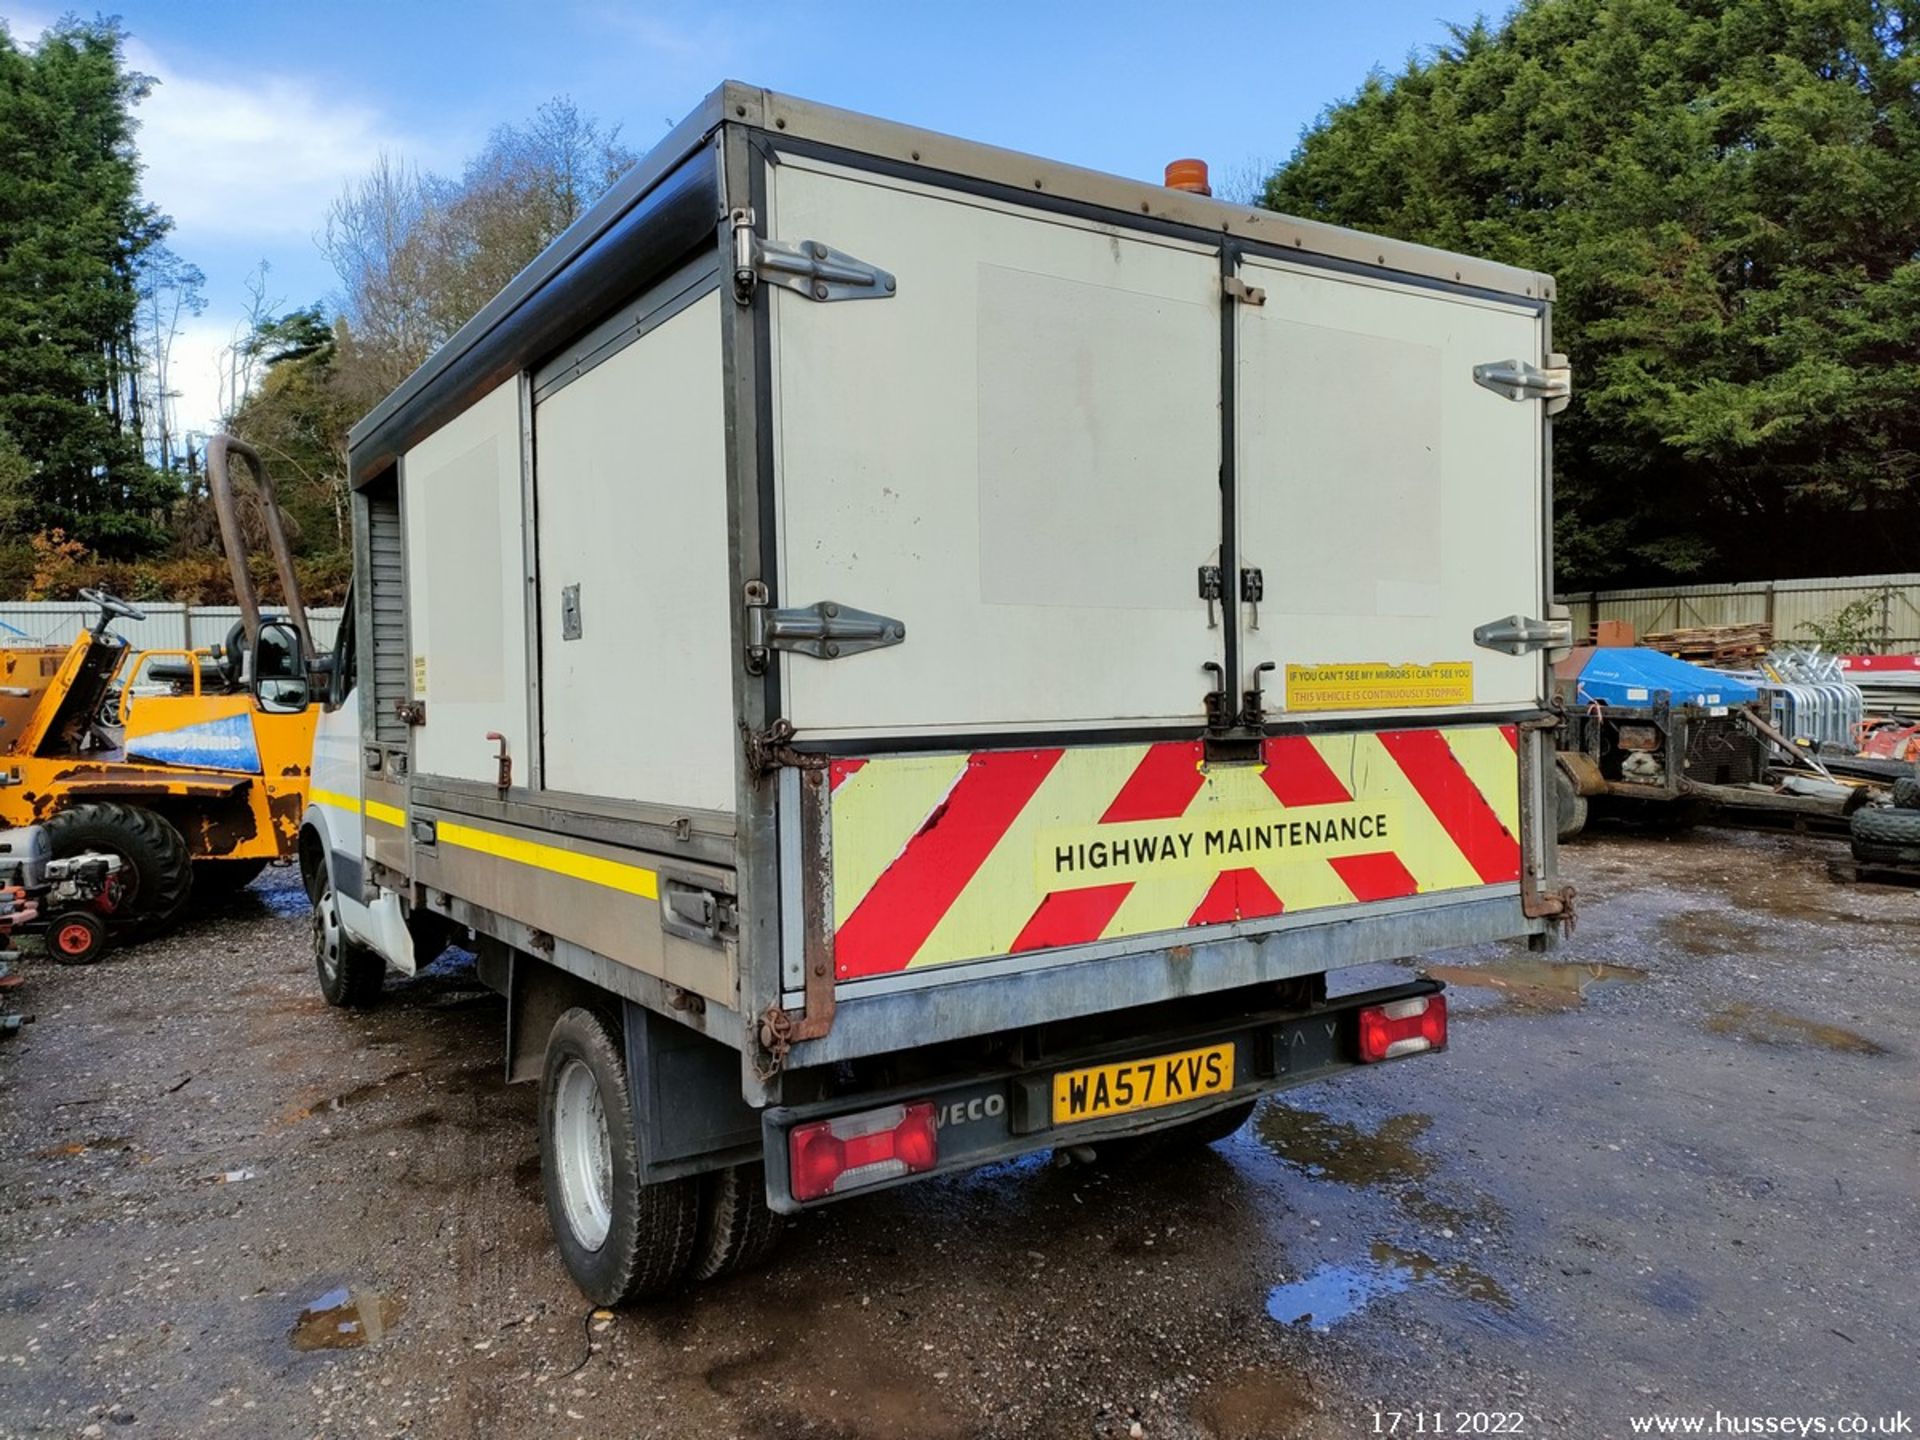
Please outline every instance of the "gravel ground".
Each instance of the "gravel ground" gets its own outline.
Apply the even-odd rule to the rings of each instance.
[[[1830,884],[1835,842],[1704,830],[1678,839],[1608,836],[1569,848],[1565,867],[1582,892],[1580,929],[1550,967],[1504,946],[1342,973],[1337,988],[1359,988],[1423,966],[1449,979],[1456,1023],[1450,1052],[1290,1092],[1231,1140],[1171,1169],[1025,1162],[831,1207],[801,1220],[776,1266],[647,1310],[596,1319],[567,1282],[545,1234],[530,1090],[500,1082],[501,1005],[453,962],[402,986],[365,1017],[327,1010],[309,974],[304,899],[279,871],[190,930],[70,971],[29,958],[13,1003],[35,1019],[0,1055],[0,1434],[843,1437],[1345,1437],[1460,1423],[1460,1411],[1518,1415],[1507,1433],[1587,1437],[1631,1434],[1630,1416],[1654,1413],[1881,1417],[1920,1402],[1920,1059],[1920,892]]]

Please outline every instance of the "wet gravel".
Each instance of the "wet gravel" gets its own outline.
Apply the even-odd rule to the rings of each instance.
[[[1438,1411],[1450,1434],[1463,1411],[1514,1413],[1526,1435],[1625,1436],[1635,1414],[1883,1416],[1920,1402],[1920,1056],[1920,892],[1830,883],[1832,841],[1705,830],[1681,838],[1597,837],[1569,849],[1565,866],[1581,892],[1580,928],[1553,961],[1499,946],[1342,973],[1337,988],[1359,988],[1423,967],[1448,979],[1455,1020],[1450,1052],[1290,1092],[1231,1140],[1176,1166],[1024,1162],[844,1204],[803,1218],[776,1266],[643,1311],[596,1319],[567,1281],[546,1239],[530,1090],[499,1081],[502,1009],[452,958],[363,1017],[328,1010],[311,983],[303,899],[277,871],[191,929],[71,971],[29,957],[9,1002],[34,1018],[0,1057],[0,1435],[846,1436],[1339,1437],[1384,1433],[1390,1412]]]

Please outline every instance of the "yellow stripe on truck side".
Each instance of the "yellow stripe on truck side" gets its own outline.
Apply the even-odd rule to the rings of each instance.
[[[443,820],[436,825],[436,835],[445,843],[652,900],[658,900],[658,873],[650,869],[545,845]],[[355,798],[323,790],[309,789],[309,802],[353,812],[362,810],[370,818],[401,828],[406,824],[405,810],[376,801],[356,802]]]
[[[658,874],[651,869],[583,854],[442,820],[437,823],[437,838],[445,843],[648,899],[658,899]]]
[[[404,827],[406,820],[405,810],[377,801],[361,801],[353,797],[311,787],[308,793],[309,802],[343,810],[352,813],[363,813],[368,817],[396,827]]]

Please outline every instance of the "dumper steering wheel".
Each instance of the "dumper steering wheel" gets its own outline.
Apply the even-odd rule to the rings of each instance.
[[[101,612],[100,619],[94,627],[95,633],[104,634],[114,617],[142,621],[146,619],[145,612],[125,601],[103,591],[84,587],[78,593],[79,598],[86,603],[99,606]]]

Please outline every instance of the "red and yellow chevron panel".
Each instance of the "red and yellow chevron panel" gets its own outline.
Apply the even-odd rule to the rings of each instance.
[[[1512,726],[1486,725],[1268,738],[1258,765],[1207,766],[1199,741],[843,759],[831,763],[830,831],[835,967],[840,980],[1324,908],[1515,881],[1520,877],[1518,734]]]

